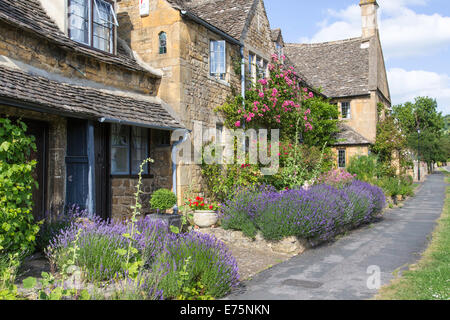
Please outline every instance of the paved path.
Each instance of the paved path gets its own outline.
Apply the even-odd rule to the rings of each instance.
[[[377,293],[377,289],[370,289],[366,286],[369,275],[367,271],[370,266],[379,266],[381,273],[381,285],[387,284],[393,277],[393,271],[402,270],[419,259],[421,254],[427,247],[430,236],[436,225],[436,221],[442,213],[445,196],[445,189],[444,174],[438,174],[429,175],[416,196],[405,202],[403,207],[387,211],[382,221],[371,226],[354,231],[349,235],[329,245],[325,245],[307,252],[258,275],[252,280],[245,283],[226,299],[247,300],[289,300],[330,299],[335,300],[348,299],[352,300],[361,299],[369,299]]]

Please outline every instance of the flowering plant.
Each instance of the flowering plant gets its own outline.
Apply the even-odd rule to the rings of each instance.
[[[203,198],[198,196],[194,199],[196,200],[188,199],[188,200],[186,204],[189,205],[190,208],[195,211],[210,211],[208,210],[214,211],[218,211],[220,207],[220,205],[215,203],[210,203],[206,200]]]
[[[335,169],[321,175],[317,180],[317,184],[326,184],[331,185],[336,187],[340,187],[346,185],[350,183],[355,179],[356,179],[356,173],[355,176],[343,169]]]
[[[268,78],[260,79],[250,88],[246,90],[244,102],[242,96],[238,96],[219,107],[215,110],[222,112],[226,117],[226,126],[233,129],[237,129],[242,128],[245,123],[246,128],[251,127],[255,127],[276,128],[283,129],[282,135],[285,137],[292,137],[299,126],[302,132],[308,132],[313,130],[311,109],[303,106],[303,102],[314,98],[315,94],[305,87],[293,67],[284,64],[284,55],[280,60],[277,55],[272,55],[272,61],[268,66],[270,75]]]

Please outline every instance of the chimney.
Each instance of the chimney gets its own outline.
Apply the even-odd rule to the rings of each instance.
[[[371,37],[376,35],[378,31],[378,24],[377,11],[379,6],[376,0],[361,0],[360,3],[362,19],[362,37],[364,38]]]

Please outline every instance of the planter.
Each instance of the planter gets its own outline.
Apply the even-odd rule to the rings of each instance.
[[[170,231],[170,226],[174,226],[178,228],[181,228],[182,222],[181,216],[177,214],[152,214],[148,216],[152,220],[161,221],[165,223],[167,227],[167,230]]]
[[[201,228],[206,228],[210,227],[214,225],[218,222],[218,213],[214,211],[208,211],[204,210],[206,211],[194,211],[194,223]]]

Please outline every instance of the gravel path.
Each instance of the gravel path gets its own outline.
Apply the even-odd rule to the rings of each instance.
[[[326,300],[336,300],[347,299],[352,300],[369,299],[375,295],[378,290],[367,285],[368,279],[375,280],[378,272],[381,286],[387,284],[394,278],[393,272],[404,270],[410,264],[414,263],[419,259],[422,252],[427,248],[429,237],[436,225],[436,221],[441,215],[444,203],[446,185],[443,174],[438,173],[428,176],[415,197],[411,198],[405,202],[403,207],[387,211],[382,221],[368,227],[357,230],[331,244],[309,250],[302,255],[291,259],[259,274],[252,280],[246,282],[226,299],[241,300],[307,300],[311,299]],[[376,286],[376,281],[368,281]]]

